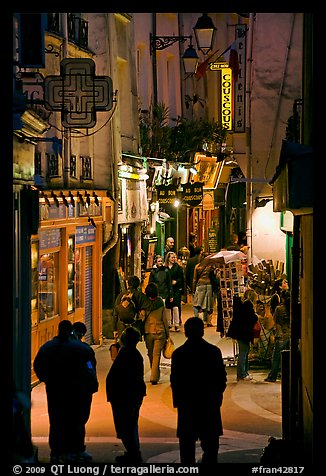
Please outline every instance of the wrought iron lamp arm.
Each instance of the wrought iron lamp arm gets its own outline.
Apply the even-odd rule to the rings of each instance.
[[[154,50],[161,50],[165,49],[173,44],[177,42],[182,42],[184,43],[188,38],[190,41],[190,45],[192,42],[192,37],[191,35],[187,36],[155,36],[150,33],[150,44],[151,48],[150,49],[151,54],[152,54]]]

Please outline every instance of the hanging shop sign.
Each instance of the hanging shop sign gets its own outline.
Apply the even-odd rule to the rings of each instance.
[[[221,70],[221,123],[223,127],[227,130],[231,131],[232,129],[232,72],[231,68],[225,68]]]
[[[156,186],[158,201],[162,210],[163,210],[170,215],[174,215],[173,214],[176,209],[174,205],[175,204],[175,200],[178,198],[177,193],[177,186],[175,185],[158,185],[160,186]]]
[[[245,100],[246,70],[246,32],[247,26],[244,24],[238,24],[236,27],[236,38],[235,43],[238,56],[238,78],[234,85],[234,132],[245,132]]]
[[[203,183],[203,190],[211,189],[215,189],[217,187],[223,168],[224,161],[216,162],[216,157],[208,157],[200,153],[196,153],[194,158],[195,166],[197,173],[193,177],[193,181],[196,183]]]
[[[202,202],[203,194],[203,183],[189,183],[183,186],[183,202],[187,204],[192,207],[196,207],[197,206]]]
[[[47,76],[44,81],[44,107],[50,111],[60,111],[62,126],[68,128],[93,128],[96,124],[96,111],[108,111],[112,109],[113,105],[113,89],[112,78],[105,76],[95,76],[95,62],[89,58],[66,58],[61,61],[60,68],[60,76],[52,75]]]
[[[156,186],[156,187],[158,195],[158,202],[162,205],[173,205],[174,202],[177,197],[177,187],[174,185],[166,185],[168,186],[162,185]]]

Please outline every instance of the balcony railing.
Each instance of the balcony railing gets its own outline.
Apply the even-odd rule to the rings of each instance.
[[[88,48],[88,22],[79,17],[71,13],[67,13],[68,23],[68,39],[73,42],[77,45],[84,48]],[[62,36],[63,31],[61,22],[61,18],[62,18],[60,13],[48,13],[48,25],[47,30],[58,35]]]

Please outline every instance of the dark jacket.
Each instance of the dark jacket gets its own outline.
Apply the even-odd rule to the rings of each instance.
[[[153,268],[150,274],[149,281],[155,283],[158,288],[158,295],[164,299],[167,299],[173,296],[171,280],[170,274],[168,270],[165,266],[161,266],[156,268]]]
[[[167,268],[170,274],[171,280],[171,281],[175,280],[176,282],[177,283],[172,285],[173,297],[173,302],[174,303],[170,304],[166,300],[166,305],[168,308],[181,305],[181,297],[185,292],[185,286],[184,273],[182,267],[177,263],[175,263],[171,268]]]
[[[172,355],[170,380],[174,407],[178,408],[178,417],[177,436],[192,435],[196,437],[205,436],[218,436],[223,434],[222,423],[220,411],[224,391],[226,387],[227,376],[221,352],[217,346],[209,343],[203,338],[192,340],[188,339],[185,343],[175,349]]]
[[[122,406],[137,406],[142,402],[143,398],[146,394],[146,385],[144,381],[144,364],[142,355],[137,348],[123,346],[119,351],[106,377],[106,389],[107,401],[113,404],[118,404]]]
[[[66,394],[64,392],[77,394],[88,390],[89,376],[87,361],[93,361],[93,350],[78,340],[67,339],[56,335],[54,338],[41,346],[34,360],[34,370],[39,380],[45,382],[48,391],[60,392]]]
[[[199,263],[200,259],[200,255],[198,254],[188,259],[187,262],[185,272],[186,285],[191,292],[192,292],[196,291],[193,288],[193,279],[195,266]]]
[[[254,335],[253,329],[255,324],[258,320],[258,316],[254,309],[253,304],[250,300],[246,300],[242,303],[240,297],[234,297],[233,302],[233,316],[230,325],[228,329],[227,336],[232,338],[238,340],[249,343],[253,341]]]

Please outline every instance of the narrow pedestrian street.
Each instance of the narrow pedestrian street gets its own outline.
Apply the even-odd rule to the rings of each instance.
[[[263,448],[267,445],[269,436],[282,437],[281,402],[281,382],[270,383],[263,381],[269,370],[258,365],[252,366],[250,370],[254,380],[236,382],[236,368],[230,360],[231,365],[227,365],[228,382],[223,401],[222,414],[224,433],[220,440],[219,463],[259,463]],[[176,411],[173,407],[169,381],[170,371],[170,361],[163,358],[161,364],[161,378],[158,385],[152,386],[149,382],[149,363],[144,342],[141,342],[138,347],[144,357],[145,369],[145,381],[147,385],[147,394],[141,407],[139,425],[142,454],[146,463],[179,463],[178,439],[176,437]],[[111,361],[109,350],[111,339],[105,339],[102,346],[94,346],[96,354],[98,374],[100,385],[98,393],[94,395],[90,419],[87,424],[86,433],[87,451],[93,455],[93,461],[99,463],[113,463],[116,456],[124,452],[122,443],[116,438],[110,405],[106,401],[105,380]],[[34,444],[38,447],[39,459],[41,463],[49,462],[47,401],[45,391],[45,385],[41,383],[32,389],[32,435]],[[222,338],[214,326],[205,329],[205,339],[221,348],[226,364],[227,358],[233,356],[232,339]],[[176,348],[186,340],[183,332],[171,332]],[[182,322],[192,315],[192,304],[182,304]],[[198,444],[197,461],[201,456],[201,451]],[[216,313],[212,322],[216,323]]]

